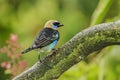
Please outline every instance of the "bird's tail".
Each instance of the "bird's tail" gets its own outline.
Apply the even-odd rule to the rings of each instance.
[[[30,47],[30,48],[27,49],[21,52],[23,54],[24,54],[34,49]]]

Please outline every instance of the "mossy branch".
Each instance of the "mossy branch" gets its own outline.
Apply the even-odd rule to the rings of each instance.
[[[100,50],[107,46],[114,45],[120,45],[120,21],[115,21],[117,22],[105,23],[90,27],[82,31],[77,34],[70,40],[61,47],[53,51],[41,61],[43,62],[41,64],[39,61],[30,68],[14,78],[13,80],[38,80],[36,79],[43,80],[51,80],[56,79],[67,70],[72,66],[79,62],[83,59],[87,57],[90,54],[95,51]],[[46,66],[49,65],[50,67]]]

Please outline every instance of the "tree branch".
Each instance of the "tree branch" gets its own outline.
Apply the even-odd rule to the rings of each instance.
[[[117,22],[105,23],[90,27],[82,31],[77,34],[70,40],[61,47],[53,51],[41,61],[43,62],[41,64],[39,61],[30,68],[14,78],[13,80],[37,80],[35,79],[44,80],[50,80],[57,79],[61,74],[67,70],[72,66],[79,62],[83,59],[87,57],[90,54],[95,51],[100,50],[107,46],[114,45],[120,45],[120,21],[115,21]],[[50,67],[46,66],[49,65]]]

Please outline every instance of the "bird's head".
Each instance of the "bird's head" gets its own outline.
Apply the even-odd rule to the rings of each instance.
[[[44,27],[46,28],[50,28],[56,30],[58,30],[59,27],[64,26],[63,24],[59,24],[61,23],[56,20],[50,20],[46,22]]]

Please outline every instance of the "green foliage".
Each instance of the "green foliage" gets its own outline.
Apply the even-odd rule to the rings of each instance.
[[[57,46],[58,47],[65,43],[66,42],[71,38],[78,32],[87,27],[91,25],[99,24],[99,23],[112,21],[117,20],[120,18],[120,0],[69,0],[20,0],[1,0],[0,3],[0,47],[3,47],[5,44],[5,42],[8,38],[10,33],[14,33],[18,35],[19,37],[19,43],[26,49],[29,45],[30,46],[36,35],[42,28],[43,27],[45,22],[50,19],[56,19],[58,20],[65,25],[65,26],[60,29],[61,38]],[[118,56],[120,56],[119,51],[120,46],[107,48],[101,52],[102,56],[99,55],[95,57],[95,59],[90,58],[89,64],[82,62],[76,65],[69,70],[64,73],[60,78],[60,80],[118,80],[120,79],[119,74],[120,76],[120,64],[119,66],[120,61]],[[38,56],[36,51],[31,51],[30,53],[23,55],[24,59],[29,63],[29,66],[32,66],[37,60],[37,56]],[[2,60],[9,60],[4,56],[2,55]],[[8,79],[4,77],[4,79],[0,77],[1,80]],[[7,75],[6,77],[9,75],[3,73],[3,75]]]
[[[0,66],[0,79],[2,80],[6,80],[11,78],[12,74],[6,74],[5,72],[5,68],[1,68]]]

